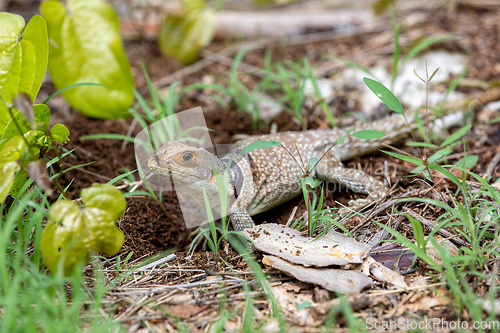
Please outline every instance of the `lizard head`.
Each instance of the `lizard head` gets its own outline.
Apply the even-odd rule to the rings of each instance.
[[[221,163],[215,155],[202,148],[197,148],[180,141],[169,141],[151,154],[148,160],[148,166],[154,174],[171,180],[175,185],[192,187],[195,186],[201,187],[199,182],[209,182],[213,177],[213,166],[219,170]]]

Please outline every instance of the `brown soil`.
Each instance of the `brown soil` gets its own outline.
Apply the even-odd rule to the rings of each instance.
[[[64,148],[76,150],[65,160],[68,166],[93,163],[65,173],[60,182],[65,186],[72,181],[69,191],[70,197],[77,198],[82,188],[87,187],[96,182],[105,182],[128,170],[136,169],[133,145],[129,144],[123,146],[123,142],[118,140],[80,140],[81,136],[100,133],[128,134],[132,120],[99,120],[89,119],[73,111],[64,117],[55,110],[54,120],[65,124],[71,132],[71,142]],[[175,247],[182,249],[189,243],[191,230],[186,230],[175,192],[166,192],[163,196],[163,202],[159,203],[147,196],[128,198],[128,207],[120,222],[120,227],[127,237],[121,253],[126,254],[134,250],[134,258],[157,253]],[[194,94],[189,98],[183,98],[175,110],[184,110],[200,105],[204,108],[207,125],[212,129],[211,137],[214,144],[234,142],[233,135],[242,133],[251,135],[269,133],[269,126],[258,129],[252,128],[250,117],[245,113],[238,113],[233,110],[226,110],[214,103],[200,104]],[[146,41],[126,42],[126,48],[132,67],[138,89],[143,88],[146,83],[141,66],[144,63],[152,80],[157,80],[182,68],[178,62],[161,56],[155,43]],[[321,54],[340,55],[352,52],[363,43],[369,43],[370,34],[351,38],[288,47],[276,46],[273,50],[274,60],[299,60],[306,55],[313,55],[308,59],[313,65],[321,62]],[[476,36],[466,50],[472,54],[468,77],[480,79],[498,78],[500,71],[497,58],[499,53],[489,49],[485,51],[485,43],[493,48],[498,47],[499,43],[494,43],[500,36],[494,25],[489,24],[484,29],[484,38],[479,41]],[[299,197],[270,211],[255,217],[257,223],[268,221],[286,223],[293,208],[298,205],[297,217],[305,211],[303,200]],[[228,67],[215,63],[191,76],[185,77],[181,80],[184,84],[198,82],[206,75],[212,75],[223,84]],[[282,113],[273,120],[280,131],[301,129],[300,125],[296,124],[289,113]],[[355,195],[345,190],[329,193],[325,203],[331,207],[336,205],[335,200],[345,203]],[[350,162],[362,169],[364,165],[376,165],[370,162],[383,162],[388,159],[385,155],[375,154],[369,157],[355,158]],[[391,175],[393,183],[397,181],[400,187],[412,186],[407,179],[402,177],[410,169],[389,157],[390,163],[396,163],[402,173]],[[247,63],[256,66],[263,66],[264,50],[249,51],[243,60]],[[309,128],[325,127],[322,115],[310,117]],[[481,160],[476,169],[480,168],[492,157],[493,149],[482,152]],[[436,31],[444,28],[458,29],[455,24],[444,19],[441,28],[433,27]],[[468,21],[485,14],[481,13],[460,13]],[[455,49],[461,45],[445,42],[432,47],[443,47]],[[334,112],[340,114],[346,111],[347,107],[340,102]],[[498,135],[491,137],[489,145],[493,145],[498,142]],[[245,76],[250,84],[257,79],[251,76]],[[42,88],[49,92],[54,90],[49,84]],[[497,132],[490,127],[487,132],[491,135]],[[219,50],[220,45],[214,44],[210,48]],[[490,15],[484,20],[478,22],[489,22]],[[140,129],[136,127],[132,135],[137,133]],[[474,150],[473,140],[470,149]]]
[[[200,251],[187,260],[183,253],[192,239],[191,230],[186,229],[175,192],[164,192],[162,201],[158,202],[148,196],[132,197],[127,198],[128,208],[118,223],[125,236],[125,243],[119,254],[123,257],[133,251],[133,259],[149,256],[174,248],[179,249],[178,262],[189,260],[192,267],[205,271],[204,278],[214,272],[225,273],[212,253]],[[59,180],[64,187],[71,183],[68,194],[74,199],[78,198],[81,190],[95,182],[104,183],[129,170],[136,169],[133,145],[117,140],[80,140],[81,136],[100,133],[128,134],[133,120],[100,120],[88,119],[74,111],[66,114],[54,104],[53,109],[53,121],[64,123],[71,131],[71,140],[64,149],[75,149],[64,161],[69,166],[92,163],[66,172]],[[428,22],[409,31],[426,35],[457,33],[461,38],[434,44],[431,49],[443,48],[468,54],[470,70],[465,78],[473,80],[482,80],[497,84],[500,77],[500,26],[498,22],[498,12],[458,7],[453,15],[443,10],[432,15]],[[366,66],[376,63],[381,56],[387,55],[387,45],[377,45],[375,35],[369,33],[337,39],[292,46],[272,45],[274,61],[299,60],[306,56],[313,66],[320,66],[325,63],[324,55],[350,58],[365,49],[370,51],[369,56],[354,59]],[[207,124],[211,130],[212,143],[233,143],[235,134],[268,134],[271,126],[258,129],[253,128],[248,114],[239,114],[236,109],[225,110],[213,101],[200,99],[200,94],[188,94],[175,109],[179,111],[202,105]],[[138,90],[142,91],[146,83],[140,64],[144,63],[153,81],[163,78],[183,68],[178,62],[161,56],[155,43],[147,41],[128,41],[126,47]],[[394,196],[421,186],[424,181],[406,177],[414,167],[380,153],[352,159],[350,165],[381,177],[371,166],[389,163],[390,167],[387,176],[395,187]],[[482,175],[493,156],[499,151],[500,137],[500,124],[486,125],[482,122],[468,135],[467,152],[479,155],[479,163],[471,170]],[[301,216],[305,209],[303,199],[299,197],[270,211],[253,217],[257,223],[272,222],[286,224],[294,207],[298,206],[295,217]],[[189,84],[202,81],[205,76],[212,76],[218,84],[227,84],[228,66],[214,63],[202,70],[181,79],[180,84]],[[351,199],[364,196],[342,189],[328,192],[324,206],[339,207],[338,202],[345,204]],[[289,113],[282,113],[273,120],[279,131],[301,130],[301,125],[296,124]],[[266,49],[248,51],[243,62],[262,68]],[[233,269],[248,270],[246,263],[234,252],[221,252]],[[336,118],[350,110],[346,104],[347,93],[333,102],[332,112]],[[326,127],[326,122],[322,114],[308,114],[308,128]],[[366,239],[381,228],[369,222],[356,236],[360,240]],[[450,310],[445,305],[427,314],[432,317],[449,318]],[[406,220],[397,230],[407,237],[412,237],[412,225]],[[254,75],[242,74],[242,81],[251,87],[259,80]],[[440,180],[437,187],[453,195],[453,185]],[[362,222],[361,218],[352,218],[345,225],[350,231]],[[188,281],[195,273],[179,273],[176,281]],[[440,211],[426,211],[418,206],[418,212],[429,214],[429,218],[440,215]],[[160,283],[166,284],[174,281],[166,275],[159,278]],[[41,88],[48,93],[53,92],[54,88],[48,83]],[[478,89],[468,87],[459,89],[471,94]],[[224,45],[214,43],[208,49],[219,50]],[[272,278],[287,279],[275,272]],[[407,276],[408,280],[420,274],[416,272]],[[417,154],[416,149],[404,148],[413,154]],[[131,135],[137,134],[140,129],[136,126]],[[497,165],[494,175],[498,177],[500,173]],[[456,146],[456,153],[460,153],[462,146]],[[407,52],[411,45],[405,45],[403,51]],[[404,266],[410,266],[411,260],[406,260]],[[386,304],[396,304],[393,298]]]

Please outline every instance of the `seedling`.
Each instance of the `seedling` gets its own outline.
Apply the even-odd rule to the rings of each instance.
[[[311,176],[312,173],[316,168],[318,164],[330,151],[334,146],[343,142],[352,130],[350,130],[335,143],[328,148],[319,159],[313,157],[309,160],[307,165],[305,165],[297,145],[295,144],[296,151],[300,161],[300,163],[295,157],[285,146],[282,146],[293,159],[300,169],[301,177],[300,181],[306,207],[307,217],[307,225],[309,237],[313,237],[315,230],[325,222],[327,226],[320,235],[315,238],[316,239],[320,238],[330,229],[332,224],[339,226],[343,230],[347,232],[346,228],[326,214],[332,213],[329,209],[323,210],[323,188],[322,186],[320,199],[316,207],[317,197],[314,188],[318,187],[322,182],[322,180]],[[300,225],[300,218],[293,223],[293,227]]]

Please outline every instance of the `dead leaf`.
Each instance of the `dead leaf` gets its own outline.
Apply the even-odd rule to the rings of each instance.
[[[27,122],[31,125],[32,129],[35,129],[36,127],[35,117],[32,102],[30,96],[27,95],[29,94],[24,93],[20,93],[19,96],[15,97],[13,100],[13,104],[16,109],[23,115]]]
[[[408,287],[402,275],[390,269],[375,261],[372,257],[368,257],[361,265],[357,265],[359,266],[358,270],[367,276],[370,274],[374,276],[381,281],[385,282],[393,286],[397,289],[407,289]]]
[[[456,256],[460,253],[458,247],[449,240],[438,236],[437,238],[436,236],[436,241],[443,247],[447,247],[449,251],[451,256]],[[443,266],[443,261],[441,260],[441,256],[439,252],[433,244],[429,241],[426,245],[426,252],[438,265]]]
[[[28,171],[29,177],[33,179],[37,185],[41,187],[48,196],[52,195],[52,191],[47,173],[46,165],[44,160],[37,160],[39,161],[30,162],[27,167]]]
[[[322,237],[314,241],[313,238],[301,236],[300,232],[282,225],[274,224],[264,224],[242,231],[253,240],[256,248],[263,252],[279,257],[296,264],[300,264],[307,267],[311,266],[326,267],[324,266],[338,265],[342,266],[351,263],[361,263],[368,254],[370,248],[367,244],[361,243],[349,237],[331,230]]]
[[[273,256],[264,256],[262,262],[266,265],[279,270],[301,281],[318,285],[328,290],[345,294],[347,294],[360,291],[372,283],[372,280],[359,272],[339,269],[325,268],[312,268],[294,264]]]

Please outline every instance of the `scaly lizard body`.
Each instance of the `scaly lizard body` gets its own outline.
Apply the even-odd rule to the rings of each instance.
[[[346,134],[347,129],[339,128],[324,130],[312,130],[301,132],[285,132],[251,137],[243,141],[237,149],[242,149],[254,142],[261,140],[278,141],[292,153],[294,158],[281,146],[253,150],[246,154],[244,158],[232,162],[229,170],[230,182],[228,193],[229,202],[227,211],[236,230],[241,230],[254,225],[251,216],[268,210],[296,196],[301,193],[300,169],[296,162],[301,160],[306,163],[312,157],[319,159],[325,154],[311,174],[314,177],[344,185],[356,192],[367,194],[367,198],[349,201],[350,209],[357,209],[383,197],[388,191],[387,187],[379,180],[360,170],[343,167],[342,162],[351,158],[376,151],[385,144],[392,144],[409,136],[410,130],[406,121],[401,115],[394,114],[380,120],[360,126],[355,130],[373,129],[387,133],[383,139],[363,140],[350,136],[341,144],[336,144],[339,139]],[[203,187],[209,198],[219,197],[213,167],[222,175],[231,157],[239,154],[229,154],[220,159],[203,148],[196,148],[179,141],[169,141],[151,155],[147,164],[153,173],[174,181],[175,185],[181,187],[203,207],[204,203]],[[415,119],[410,116],[409,123],[415,128]],[[451,125],[448,120],[447,126]]]
[[[356,192],[368,194],[367,199],[360,199],[349,203],[354,210],[384,196],[388,189],[383,183],[362,171],[343,167],[341,161],[375,151],[385,144],[390,144],[408,136],[408,129],[404,118],[398,114],[372,123],[361,126],[358,130],[370,128],[385,132],[387,136],[380,140],[365,140],[349,137],[341,144],[335,145],[338,140],[346,134],[346,129],[339,128],[324,130],[312,130],[301,132],[285,132],[251,137],[243,141],[238,147],[238,151],[252,143],[261,140],[278,141],[292,153],[294,158],[281,146],[250,151],[241,159],[231,164],[230,171],[231,185],[228,190],[228,196],[235,199],[229,201],[228,213],[236,230],[241,230],[254,225],[251,216],[268,210],[295,197],[302,192],[300,181],[301,176],[298,161],[302,160],[306,162],[313,157],[319,159],[328,151],[312,172],[310,176],[344,185]],[[213,172],[213,166],[222,176],[231,155],[236,156],[238,154],[229,154],[220,159],[203,148],[196,148],[179,141],[169,141],[151,155],[148,162],[149,168],[155,173],[168,179],[172,178],[175,185],[180,186],[201,205],[204,205],[202,188],[205,187],[208,197],[218,197],[217,186]]]

